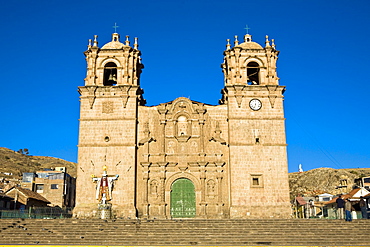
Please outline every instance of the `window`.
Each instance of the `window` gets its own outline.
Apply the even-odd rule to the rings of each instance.
[[[44,185],[42,184],[36,184],[36,192],[39,193],[43,193],[43,191]]]
[[[23,173],[23,177],[22,182],[26,182],[29,183],[33,181],[35,176],[35,174],[33,173]]]
[[[263,188],[263,178],[262,174],[251,174],[251,188]]]
[[[58,189],[58,184],[51,184],[51,189]]]

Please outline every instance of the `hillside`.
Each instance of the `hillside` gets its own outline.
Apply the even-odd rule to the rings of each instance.
[[[355,179],[363,177],[370,176],[370,168],[346,169],[319,168],[299,173],[297,172],[289,174],[290,196],[292,200],[296,195],[312,196],[324,193],[329,193],[334,195],[342,193],[347,193],[351,191],[354,186],[356,186]],[[33,156],[21,153],[5,148],[0,147],[0,179],[4,178],[7,180],[21,180],[23,172],[33,172],[45,169],[45,168],[66,167],[68,172],[71,176],[76,177],[77,173],[76,163],[70,162],[57,158],[42,156]],[[5,175],[11,173],[13,175]]]
[[[335,195],[343,193],[344,194],[350,192],[356,184],[354,180],[360,178],[370,176],[370,168],[344,169],[320,168],[299,173],[297,172],[289,174],[289,179],[290,193],[291,199],[298,195],[313,196],[324,193],[327,193]]]
[[[77,173],[76,163],[70,162],[60,159],[51,157],[41,156],[34,156],[20,153],[6,148],[0,147],[0,177],[16,179],[21,179],[24,172],[34,172],[42,170],[46,168],[65,167],[67,168],[67,173],[71,175],[72,177],[76,177]],[[5,175],[7,174],[13,174],[11,175]]]

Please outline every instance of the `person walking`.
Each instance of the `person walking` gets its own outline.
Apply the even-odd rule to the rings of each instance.
[[[352,205],[350,201],[348,200],[350,199],[346,199],[344,209],[345,207],[345,220],[350,222],[351,220],[352,222],[352,215],[351,213],[352,209]]]
[[[363,219],[367,219],[368,217],[367,210],[367,206],[365,201],[362,195],[360,198],[359,205],[361,210],[362,216]]]
[[[345,203],[343,199],[342,200],[342,195],[338,195],[340,196],[336,199],[337,207],[337,219],[344,219],[344,207]]]

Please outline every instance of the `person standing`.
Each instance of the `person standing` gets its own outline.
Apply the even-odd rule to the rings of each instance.
[[[367,219],[368,218],[367,211],[367,206],[365,200],[364,201],[363,196],[360,197],[359,205],[361,210],[362,216],[363,219]]]
[[[342,195],[338,195],[340,196],[336,199],[337,207],[337,219],[344,219],[344,207],[345,203],[343,199],[342,200]]]
[[[352,215],[351,213],[352,209],[352,205],[350,201],[348,200],[350,199],[346,199],[344,209],[345,207],[345,220],[348,221],[352,221]]]

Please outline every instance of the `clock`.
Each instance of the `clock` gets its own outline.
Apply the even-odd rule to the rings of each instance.
[[[250,108],[255,111],[256,111],[260,110],[262,106],[262,102],[258,99],[252,99],[249,103]]]

